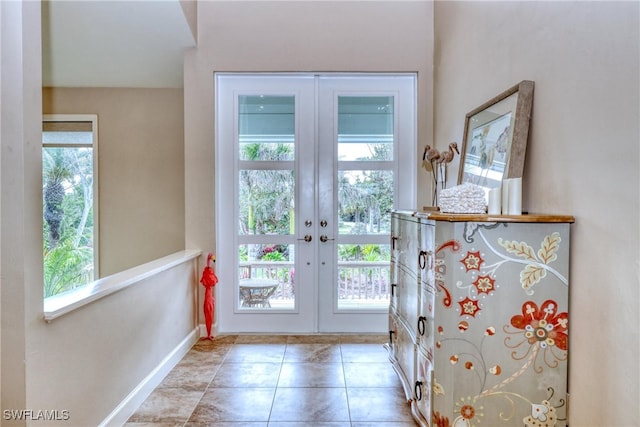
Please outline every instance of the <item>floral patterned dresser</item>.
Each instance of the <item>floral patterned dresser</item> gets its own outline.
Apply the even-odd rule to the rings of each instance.
[[[570,224],[575,220],[570,216],[522,215],[510,216],[468,215],[395,211],[392,215],[392,295],[389,315],[390,335],[389,350],[390,358],[402,382],[415,419],[420,425],[434,427],[567,426],[568,305]]]

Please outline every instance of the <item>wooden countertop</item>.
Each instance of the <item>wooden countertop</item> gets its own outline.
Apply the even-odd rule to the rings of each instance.
[[[423,211],[413,213],[417,216],[438,221],[459,222],[499,222],[522,223],[575,223],[575,218],[570,215],[529,214],[517,215],[500,215],[478,214],[467,214],[445,213],[437,211]]]

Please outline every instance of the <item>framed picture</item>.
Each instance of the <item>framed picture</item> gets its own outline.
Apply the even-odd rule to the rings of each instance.
[[[470,112],[466,116],[458,183],[472,183],[488,189],[500,187],[503,179],[509,178],[522,177],[528,137],[529,125],[532,108],[534,82],[525,80],[503,92]]]

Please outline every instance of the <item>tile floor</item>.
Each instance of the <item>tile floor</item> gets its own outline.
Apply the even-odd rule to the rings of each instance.
[[[208,426],[231,427],[363,427],[375,426],[396,427],[415,427],[399,380],[389,362],[383,344],[386,340],[385,336],[314,335],[306,336],[257,336],[239,335],[218,337],[213,341],[204,340],[198,342],[130,418],[124,427],[201,427]]]

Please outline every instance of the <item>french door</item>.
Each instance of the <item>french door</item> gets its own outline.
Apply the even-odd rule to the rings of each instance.
[[[304,333],[325,332],[365,333],[386,331],[389,296],[390,210],[400,206],[408,208],[415,205],[416,158],[415,75],[216,74],[216,197],[217,273],[219,280],[216,303],[218,332]]]

